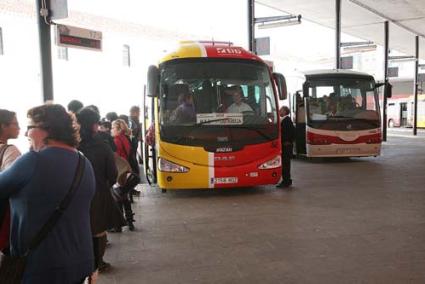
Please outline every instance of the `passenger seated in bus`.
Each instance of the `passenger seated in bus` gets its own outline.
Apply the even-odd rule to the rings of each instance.
[[[340,105],[340,109],[341,111],[354,110],[356,109],[356,102],[354,98],[349,94],[341,99]]]
[[[247,103],[243,102],[243,94],[242,90],[240,86],[235,85],[235,86],[230,87],[225,90],[225,94],[227,94],[231,95],[233,99],[233,103],[227,108],[226,112],[229,113],[240,113],[248,111],[249,112],[253,112],[253,110]]]
[[[196,115],[195,108],[193,102],[193,97],[191,93],[183,93],[183,92],[178,95],[178,102],[179,104],[176,109],[175,109],[171,115],[170,119],[172,122],[183,123],[188,123],[195,122],[196,120]]]
[[[335,116],[337,112],[337,103],[333,101],[330,101],[328,105],[328,109],[326,113],[327,116]]]

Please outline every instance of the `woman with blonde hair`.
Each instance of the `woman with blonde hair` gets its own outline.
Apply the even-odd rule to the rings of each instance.
[[[116,153],[120,156],[128,161],[131,149],[130,139],[131,131],[128,127],[127,123],[123,120],[121,119],[117,119],[112,122],[111,134],[112,134],[116,148]]]
[[[116,154],[121,158],[117,158],[117,160],[122,159],[128,164],[130,158],[131,150],[131,144],[130,139],[131,131],[128,127],[125,121],[121,119],[116,119],[112,123],[111,133],[114,139],[114,142],[116,146]],[[133,231],[135,228],[133,222],[135,221],[133,217],[134,215],[131,207],[131,203],[129,197],[129,193],[125,193],[124,196],[120,196],[118,199],[116,195],[114,196],[122,213],[124,211],[125,218],[127,222],[130,231]],[[121,226],[114,229],[115,232],[122,232]],[[120,169],[117,170],[121,173]],[[119,173],[119,178],[121,175]],[[129,166],[129,170],[131,169]]]

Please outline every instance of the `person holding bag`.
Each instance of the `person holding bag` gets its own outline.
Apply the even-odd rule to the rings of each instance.
[[[94,261],[91,230],[90,225],[90,206],[95,190],[95,180],[93,170],[89,161],[75,150],[79,140],[78,128],[74,119],[62,106],[53,104],[35,107],[28,111],[29,122],[26,134],[29,138],[32,150],[22,156],[9,168],[0,174],[0,198],[9,198],[11,211],[11,256],[3,258],[0,268],[0,283],[16,283],[16,280],[25,284],[49,283],[68,284],[83,283],[94,271]],[[8,268],[7,264],[16,270],[11,275],[2,273]],[[11,277],[16,275],[15,280],[6,277]]]
[[[134,214],[132,210],[130,198],[131,192],[134,188],[128,188],[127,186],[128,191],[124,192],[123,188],[120,186],[124,186],[126,183],[128,173],[132,173],[131,165],[129,164],[129,160],[131,148],[129,137],[131,131],[129,129],[125,121],[121,119],[118,119],[112,122],[112,126],[111,133],[114,139],[114,142],[116,146],[116,161],[118,172],[118,182],[119,186],[118,188],[115,186],[112,192],[120,210],[124,213],[127,224],[130,231],[135,231],[134,222]],[[114,232],[120,232],[122,231],[121,227],[116,227]],[[120,162],[120,159],[125,160]],[[119,190],[120,194],[117,194]],[[136,174],[132,175],[135,176]]]

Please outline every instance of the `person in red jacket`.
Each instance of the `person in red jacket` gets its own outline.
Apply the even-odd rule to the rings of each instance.
[[[125,121],[121,119],[116,119],[118,120],[113,121],[111,131],[111,133],[113,137],[115,146],[116,146],[116,153],[123,158],[128,161],[129,161],[129,157],[131,149],[130,138],[131,132],[127,125]]]
[[[131,131],[128,127],[126,122],[121,119],[117,119],[112,122],[111,134],[112,134],[116,148],[116,154],[123,158],[128,162],[130,158],[131,152],[131,144],[130,139]],[[125,198],[116,201],[121,211],[124,211],[125,218],[127,222],[130,231],[136,230],[133,223],[135,221],[133,217],[134,215],[131,207],[131,203],[129,198],[129,194],[126,194]],[[115,228],[114,232],[121,232],[121,228]]]

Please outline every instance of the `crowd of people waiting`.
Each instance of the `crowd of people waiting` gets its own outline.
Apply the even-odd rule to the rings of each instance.
[[[80,101],[71,101],[68,105],[68,111],[60,104],[46,104],[30,109],[27,114],[28,124],[25,134],[30,141],[30,151],[22,155],[17,147],[8,144],[8,140],[18,137],[20,130],[16,115],[13,111],[0,109],[0,248],[2,255],[0,266],[0,282],[4,281],[6,265],[11,258],[24,258],[25,262],[21,283],[95,283],[98,273],[108,270],[110,266],[103,258],[107,244],[107,232],[121,232],[124,225],[131,231],[135,230],[134,217],[131,206],[133,195],[139,194],[135,188],[140,181],[139,173],[138,150],[141,139],[140,111],[137,106],[131,107],[129,116],[109,113],[101,120],[98,108],[93,105],[84,107]]]

